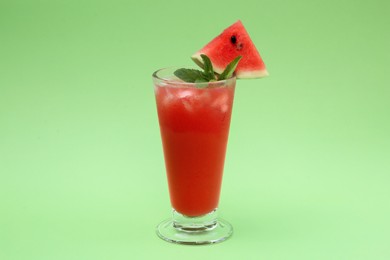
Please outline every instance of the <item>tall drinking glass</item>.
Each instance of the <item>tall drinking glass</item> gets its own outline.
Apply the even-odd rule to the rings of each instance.
[[[225,156],[230,124],[236,79],[235,77],[226,80],[203,83],[188,83],[178,80],[173,74],[175,68],[157,70],[153,75],[154,87],[167,176],[171,203],[173,210],[173,217],[159,224],[157,228],[157,233],[160,238],[173,243],[198,245],[222,242],[232,235],[232,225],[218,217],[218,205],[223,173]]]

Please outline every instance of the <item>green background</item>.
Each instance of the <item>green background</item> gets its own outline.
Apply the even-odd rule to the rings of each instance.
[[[91,0],[57,1],[24,1],[0,0],[0,259],[284,259],[390,259],[390,71],[390,2],[386,0],[273,1],[212,1],[206,0],[188,1],[95,1]],[[271,76],[260,80],[242,80],[238,81],[220,205],[221,215],[235,226],[233,238],[219,245],[197,247],[172,245],[161,240],[155,235],[155,225],[171,215],[151,77],[153,71],[162,67],[176,65],[193,65],[190,56],[237,19],[241,19],[261,53]]]

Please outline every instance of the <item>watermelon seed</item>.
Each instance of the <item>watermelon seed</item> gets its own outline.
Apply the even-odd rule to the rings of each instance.
[[[235,44],[235,46],[237,50],[241,50],[243,47],[243,43],[239,42],[241,43],[237,43],[237,39],[235,35],[232,35],[230,39],[231,42],[234,46]]]
[[[237,40],[235,35],[234,35],[232,36],[231,36],[230,40],[232,44],[236,44]]]

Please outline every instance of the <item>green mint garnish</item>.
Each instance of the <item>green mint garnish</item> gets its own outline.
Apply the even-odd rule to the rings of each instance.
[[[238,64],[238,63],[242,57],[243,56],[237,56],[233,61],[229,63],[223,72],[218,76],[218,80],[222,80],[230,78],[233,74]]]
[[[202,83],[215,81],[218,80],[224,80],[230,78],[233,74],[242,56],[238,56],[231,62],[227,66],[224,71],[220,75],[214,71],[213,66],[210,59],[205,55],[201,53],[201,57],[203,61],[202,68],[203,66],[203,71],[198,70],[194,69],[188,69],[182,68],[175,71],[174,75],[180,79],[186,82],[192,83],[201,83],[197,85],[199,88],[207,86],[207,84],[200,84]]]
[[[211,80],[215,80],[215,76],[212,63],[208,56],[201,54],[201,57],[203,61],[203,65],[204,73],[207,79]]]
[[[194,69],[188,69],[183,68],[176,70],[174,73],[174,75],[180,79],[184,80],[182,81],[193,83],[197,81],[199,82],[200,81],[207,82],[207,80],[204,75],[202,71]]]

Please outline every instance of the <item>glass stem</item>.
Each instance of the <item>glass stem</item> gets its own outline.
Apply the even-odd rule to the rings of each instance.
[[[184,232],[203,232],[213,230],[217,225],[217,208],[212,211],[204,215],[195,217],[189,217],[184,215],[180,213],[175,210],[173,210],[173,225],[176,230]]]

